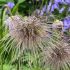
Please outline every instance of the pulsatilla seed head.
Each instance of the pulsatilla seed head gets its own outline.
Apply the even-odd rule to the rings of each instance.
[[[68,64],[69,66],[70,58],[70,51],[69,53],[70,49],[70,45],[67,45],[69,44],[62,42],[64,43],[61,42],[59,46],[58,44],[47,48],[45,48],[44,55],[43,57],[45,57],[44,60],[46,64],[47,66],[47,64],[50,65],[51,68],[52,66],[52,70],[62,70],[60,69],[64,70],[65,68],[65,70],[69,69]]]
[[[30,43],[30,45],[33,41],[33,43],[40,42],[45,38],[47,37],[47,31],[46,33],[47,28],[46,23],[41,22],[41,20],[40,19],[35,17],[36,16],[31,16],[22,18],[22,17],[15,15],[17,16],[12,16],[7,19],[6,22],[9,27],[9,32],[12,38],[16,39],[18,43],[19,42],[21,41],[25,43]]]

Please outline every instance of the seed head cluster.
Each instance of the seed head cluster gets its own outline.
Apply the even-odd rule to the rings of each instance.
[[[47,28],[46,23],[42,22],[41,23],[41,19],[34,16],[25,17],[23,18],[19,16],[15,15],[17,16],[12,16],[7,19],[6,22],[9,27],[9,32],[11,37],[13,38],[18,42],[22,41],[23,42],[26,44],[37,43],[41,42],[42,40],[48,36],[47,33]]]

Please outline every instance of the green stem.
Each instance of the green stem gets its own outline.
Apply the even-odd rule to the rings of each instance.
[[[3,70],[3,59],[4,58],[0,57],[0,70]]]
[[[2,9],[1,16],[0,27],[0,38],[4,37],[3,36],[3,27],[2,29],[3,21],[3,15],[4,9]]]
[[[17,70],[20,70],[19,63],[19,62],[18,60],[17,66]]]

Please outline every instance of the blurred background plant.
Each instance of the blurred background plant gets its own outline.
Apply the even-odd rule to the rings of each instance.
[[[69,58],[70,58],[69,53],[70,52],[66,51],[69,47],[70,45],[68,44],[66,39],[68,39],[68,41],[69,43],[70,33],[69,31],[70,27],[70,1],[68,0],[0,0],[0,70],[68,70],[70,69]],[[51,29],[49,32],[51,34],[53,34],[51,38],[47,39],[47,41],[44,40],[40,45],[40,43],[38,44],[37,42],[36,46],[38,46],[37,50],[33,51],[35,50],[30,51],[30,49],[25,49],[23,52],[19,49],[21,48],[22,50],[22,46],[23,44],[19,42],[17,45],[16,41],[15,43],[13,38],[12,40],[10,35],[9,37],[9,34],[8,34],[11,27],[12,27],[10,23],[12,22],[10,22],[9,21],[6,25],[4,21],[5,21],[10,17],[15,16],[16,15],[23,16],[19,19],[23,20],[22,19],[26,19],[30,16],[35,16],[42,22],[46,23],[53,24],[53,27],[54,31],[55,32],[51,33]],[[62,32],[59,34],[60,33],[55,31],[57,27],[55,26],[61,26],[62,29],[60,31]],[[64,38],[66,41],[63,40],[61,43],[59,42],[61,38],[61,33],[64,37]],[[44,59],[45,58],[46,61],[44,62],[42,62]],[[63,55],[68,55],[68,59],[67,56],[66,57]],[[44,48],[45,47],[46,47],[47,45],[48,49]],[[68,45],[68,46],[66,49],[65,47]],[[50,64],[47,65],[46,62]],[[62,65],[60,66],[58,66],[58,64]],[[64,45],[62,46],[62,42]],[[51,47],[53,48],[49,48],[49,46]],[[29,19],[28,22],[30,22],[29,20],[31,19]],[[44,56],[40,55],[43,54]],[[9,27],[9,28],[7,27],[8,25]],[[47,56],[49,58],[46,58]],[[58,59],[56,58],[60,59],[58,60],[56,60]],[[55,59],[56,61],[56,62],[54,61]],[[60,63],[58,62],[59,61],[61,62]],[[16,47],[19,46],[18,48]],[[61,47],[57,47],[60,46],[61,46]],[[45,67],[46,64],[47,66]],[[52,67],[54,66],[55,68]],[[8,20],[10,21],[10,19]],[[19,21],[18,19],[17,21]],[[25,21],[21,21],[23,22]],[[46,57],[44,57],[45,55]],[[42,58],[43,56],[44,58]],[[63,61],[62,63],[61,61]],[[62,58],[63,57],[65,58]],[[43,59],[40,59],[41,58]]]

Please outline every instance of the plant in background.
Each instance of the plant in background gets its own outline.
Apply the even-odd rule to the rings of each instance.
[[[66,19],[65,17],[63,21],[64,27],[63,31],[67,31],[65,30],[70,29],[70,16],[67,16]]]

